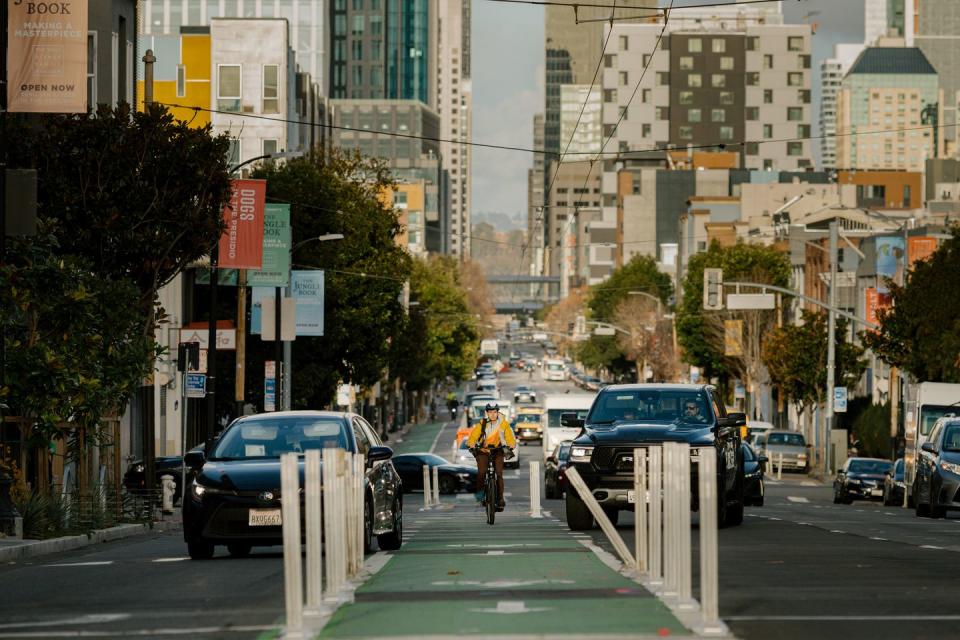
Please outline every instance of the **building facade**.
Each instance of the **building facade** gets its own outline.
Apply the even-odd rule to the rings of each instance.
[[[602,103],[602,89],[599,85],[591,89],[590,85],[565,84],[561,86],[561,109],[560,132],[563,148],[573,161],[589,159],[591,154],[599,153],[603,142]]]
[[[819,119],[820,135],[821,167],[825,170],[830,170],[837,167],[837,103],[843,79],[852,64],[864,49],[863,45],[847,44],[840,44],[835,46],[834,57],[823,60],[820,65],[821,75],[821,98]]]

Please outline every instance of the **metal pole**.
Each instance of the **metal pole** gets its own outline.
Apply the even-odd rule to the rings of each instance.
[[[315,449],[305,451],[305,490],[306,524],[306,606],[314,615],[321,608],[323,578],[322,543],[321,452]]]
[[[676,443],[666,441],[663,445],[663,470],[664,474],[663,509],[664,518],[663,533],[664,578],[662,596],[667,599],[672,599],[676,597],[678,588],[677,579],[677,558],[676,553],[678,533],[676,529],[676,511],[678,498],[676,488]]]
[[[154,63],[157,61],[152,49],[148,49],[142,59],[144,63],[144,111],[146,111],[147,107],[153,104],[154,72]]]
[[[697,608],[696,602],[692,596],[692,551],[691,528],[691,499],[692,495],[690,478],[691,470],[691,449],[688,443],[677,443],[678,460],[677,471],[679,483],[678,518],[679,539],[678,543],[679,563],[678,608],[682,610],[692,610]],[[708,452],[713,455],[712,447]]]
[[[186,436],[187,430],[187,415],[188,399],[186,396],[186,383],[185,383],[187,372],[185,371],[181,373],[181,469],[181,504],[184,504],[187,497],[186,472],[186,466],[185,457],[187,450]]]
[[[246,350],[246,306],[247,284],[247,273],[245,269],[240,269],[238,275],[238,283],[236,345],[235,386],[236,413],[238,417],[243,415],[243,407],[245,399],[245,372]]]
[[[282,389],[284,376],[282,368],[283,358],[283,348],[281,324],[282,320],[282,304],[283,300],[281,287],[275,287],[275,355],[276,371],[275,378],[276,382],[275,397],[276,410],[281,411],[285,409],[283,402],[283,393]]]
[[[206,389],[207,395],[207,415],[205,441],[213,438],[216,431],[216,383],[217,342],[216,317],[218,282],[219,239],[214,245],[211,251],[210,258],[209,308],[208,318],[207,367]]]
[[[299,462],[297,453],[287,453],[282,456],[281,465],[281,487],[284,575],[284,583],[287,633],[285,637],[299,637],[303,627],[302,623],[303,605],[301,551],[300,504],[298,497],[299,492]]]
[[[823,457],[823,468],[825,476],[829,474],[831,469],[831,462],[829,458],[829,443],[834,411],[835,362],[836,298],[837,288],[836,284],[838,255],[838,222],[835,220],[830,223],[829,250],[830,272],[829,282],[827,356],[826,408],[824,426]]]

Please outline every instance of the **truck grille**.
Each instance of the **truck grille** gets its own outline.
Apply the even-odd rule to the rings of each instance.
[[[591,462],[598,471],[606,472],[632,473],[634,466],[634,449],[649,449],[650,443],[626,447],[601,446],[595,448],[591,457]],[[691,447],[691,463],[694,470],[697,464],[699,447]]]

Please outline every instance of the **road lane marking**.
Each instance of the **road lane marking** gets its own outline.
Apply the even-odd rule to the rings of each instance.
[[[470,609],[474,612],[505,614],[517,614],[548,611],[553,609],[543,607],[527,608],[523,601],[498,601],[496,609]]]
[[[939,615],[934,615],[765,615],[724,615],[723,620],[728,621],[742,621],[746,622],[755,621],[765,621],[776,622],[785,621],[802,622],[806,621],[815,622],[819,621],[830,622],[862,621],[960,621],[960,615],[953,615],[949,614]]]
[[[879,541],[888,541],[888,539],[874,536],[869,538],[870,540]]]
[[[798,496],[787,496],[787,500],[793,503],[809,503],[809,500],[807,498]]]
[[[128,638],[135,637],[184,636],[191,637],[201,635],[220,634],[229,632],[236,633],[248,633],[272,631],[278,630],[277,625],[248,625],[244,626],[233,626],[182,628],[138,629],[116,631],[98,630],[49,630],[33,632],[0,632],[0,638],[38,638],[42,639],[53,638],[108,637]]]
[[[839,530],[830,530],[830,533],[841,534],[845,534],[845,531]]]
[[[945,548],[944,547],[933,545],[920,545],[921,546],[919,548],[923,549],[942,550]]]
[[[45,567],[77,567],[100,566],[112,565],[114,561],[89,561],[87,562],[65,563],[57,563],[41,565]]]
[[[154,563],[164,563],[184,561],[191,559],[186,556],[184,557],[179,557],[161,558],[155,559],[150,562]]]
[[[68,625],[99,624],[114,622],[130,618],[132,614],[119,614],[90,614],[77,617],[54,620],[30,622],[10,623],[0,624],[0,629],[42,627]]]

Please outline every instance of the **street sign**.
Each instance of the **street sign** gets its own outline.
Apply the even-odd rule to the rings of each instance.
[[[775,298],[774,294],[728,294],[726,298],[726,307],[730,310],[771,310],[775,309]]]
[[[833,411],[837,413],[847,412],[848,391],[846,387],[834,387],[834,404]]]
[[[264,412],[271,412],[276,410],[276,366],[275,361],[266,361],[264,369]]]
[[[180,329],[180,342],[196,342],[200,343],[200,349],[207,349],[209,345],[208,340],[209,330],[205,327],[201,328],[197,327],[185,327]],[[216,330],[217,350],[236,350],[236,330],[231,328],[229,329],[219,328]]]
[[[206,395],[206,374],[187,373],[185,376],[185,389],[187,398],[204,398]]]

